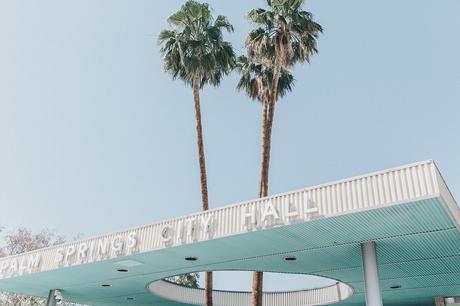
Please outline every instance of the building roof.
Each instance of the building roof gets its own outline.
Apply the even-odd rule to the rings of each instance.
[[[152,294],[152,282],[174,275],[198,271],[240,270],[311,274],[338,280],[343,287],[338,305],[364,305],[364,288],[361,263],[360,243],[364,241],[376,241],[380,280],[385,305],[433,305],[433,296],[460,296],[460,211],[433,161],[417,163],[331,183],[228,206],[136,228],[0,259],[0,290],[46,297],[50,289],[59,288],[66,300],[94,305],[188,305],[187,299],[174,303],[161,293]],[[291,305],[318,305],[324,302],[309,300],[301,302],[291,301]],[[285,261],[286,256],[294,256],[296,261]]]

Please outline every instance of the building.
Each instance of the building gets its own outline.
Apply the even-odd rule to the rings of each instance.
[[[189,272],[234,270],[313,274],[337,280],[332,286],[288,292],[265,293],[264,305],[273,306],[327,305],[335,303],[343,306],[383,305],[442,305],[455,302],[460,293],[460,210],[433,161],[417,163],[331,183],[246,202],[106,235],[0,259],[0,290],[45,297],[49,296],[49,305],[54,305],[63,296],[65,300],[94,305],[203,305],[204,295],[201,289],[188,288],[163,281],[164,278]],[[214,305],[249,305],[250,293],[218,291],[214,292]]]

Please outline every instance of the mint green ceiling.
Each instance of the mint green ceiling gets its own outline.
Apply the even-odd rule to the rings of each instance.
[[[286,226],[145,253],[132,255],[125,258],[71,267],[8,279],[0,280],[2,290],[18,291],[34,295],[45,296],[50,288],[62,288],[63,295],[68,300],[94,305],[180,305],[173,302],[165,301],[150,294],[146,287],[150,282],[169,276],[193,271],[214,270],[257,270],[274,272],[305,273],[329,277],[345,282],[354,288],[354,294],[349,300],[336,304],[347,306],[364,305],[364,301],[360,251],[360,241],[376,240],[378,260],[384,305],[433,305],[433,296],[449,296],[460,295],[460,234],[444,208],[440,198],[433,198],[424,200]],[[143,264],[129,269],[128,273],[117,272],[115,262],[129,258]],[[287,254],[294,254],[298,259],[294,262],[287,262],[282,259]],[[184,256],[197,256],[199,260],[192,263],[184,261]],[[109,288],[100,287],[104,283],[109,283],[113,286]],[[393,285],[400,285],[402,289],[389,289]],[[135,301],[128,301],[126,297],[135,297]]]

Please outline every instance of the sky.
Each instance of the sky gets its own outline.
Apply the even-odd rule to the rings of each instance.
[[[59,0],[0,0],[0,224],[7,232],[23,226],[37,231],[46,227],[71,238],[77,236],[88,237],[151,223],[199,211],[201,206],[192,91],[179,81],[174,81],[163,72],[162,60],[156,40],[159,32],[168,27],[166,18],[178,9],[183,1]],[[427,159],[435,160],[455,197],[460,200],[460,39],[460,0],[405,0],[369,1],[309,0],[304,6],[325,29],[318,42],[319,52],[308,65],[298,66],[294,71],[296,81],[294,91],[278,103],[274,127],[270,179],[270,195]],[[217,88],[206,87],[202,92],[202,110],[211,208],[256,198],[257,194],[260,150],[260,105],[234,90],[239,76],[232,74]],[[235,32],[226,36],[239,55],[244,53],[244,38],[251,27],[245,16],[250,9],[264,6],[264,0],[240,1],[209,0],[215,14],[226,14],[234,26]]]

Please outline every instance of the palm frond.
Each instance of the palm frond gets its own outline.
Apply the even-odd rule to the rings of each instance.
[[[250,11],[247,16],[250,21],[256,24],[261,25],[272,27],[274,24],[274,16],[273,12],[261,8],[257,8]]]
[[[236,70],[240,74],[240,78],[237,84],[236,89],[238,92],[243,91],[252,99],[260,102],[264,102],[270,90],[273,77],[274,67],[272,59],[259,59],[254,57],[240,56],[237,61]],[[279,99],[292,90],[295,81],[293,75],[288,70],[284,69],[280,73],[277,96]]]
[[[222,15],[219,15],[216,19],[214,23],[214,27],[219,29],[223,28],[224,29],[228,32],[232,32],[234,31],[234,27],[233,26],[229,21],[227,17]]]

